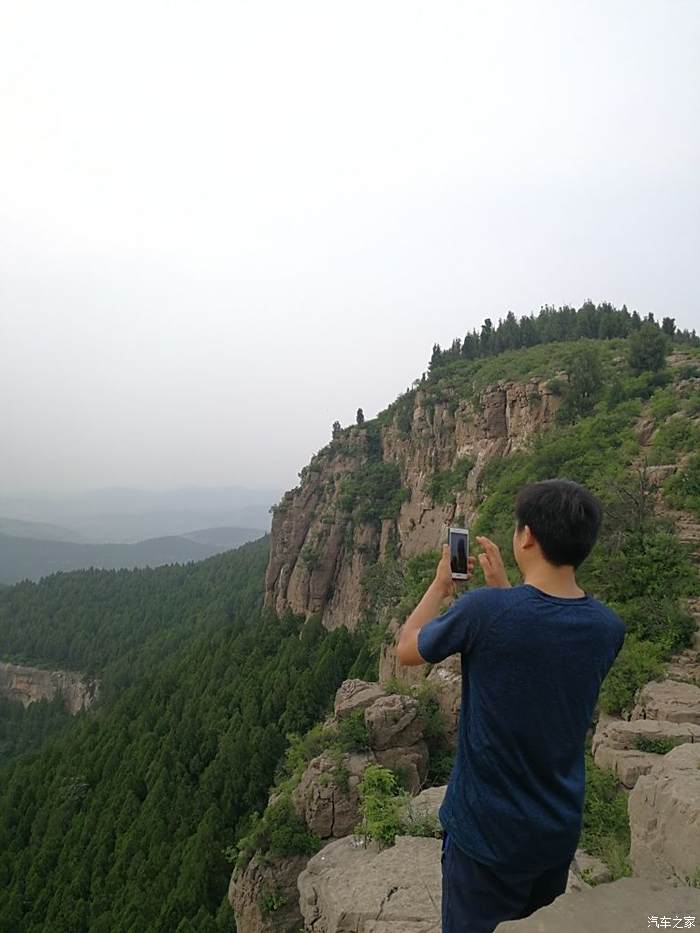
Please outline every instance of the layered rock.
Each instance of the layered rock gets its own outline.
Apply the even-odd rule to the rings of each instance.
[[[291,794],[292,806],[311,832],[322,840],[346,838],[353,833],[360,820],[359,785],[368,764],[376,764],[390,768],[401,776],[410,793],[417,794],[426,779],[429,752],[423,736],[424,724],[420,715],[419,703],[414,697],[387,693],[380,685],[359,680],[344,681],[336,693],[333,716],[325,724],[329,730],[340,728],[350,716],[362,716],[370,746],[367,750],[341,753],[333,746],[312,759]],[[294,882],[307,858],[284,860],[254,857],[244,871],[234,871],[229,891],[239,933],[297,933],[302,924]],[[279,795],[272,793],[270,803]],[[268,909],[276,904],[274,912]]]
[[[695,877],[700,868],[700,743],[681,745],[669,752],[644,776],[640,777],[629,797],[628,806],[631,835],[630,861],[635,874],[647,878],[662,878],[673,884],[684,884]]]
[[[81,673],[67,670],[50,670],[4,662],[0,662],[0,694],[11,700],[20,702],[26,707],[32,703],[43,699],[52,700],[58,695],[62,696],[69,712],[74,715],[92,705],[99,693],[99,682],[95,679],[86,679]]]
[[[680,927],[684,927],[683,918],[700,916],[700,890],[689,888],[681,889],[670,887],[659,881],[627,877],[580,892],[575,891],[558,896],[550,905],[537,910],[527,918],[502,922],[496,928],[495,933],[562,933],[567,930],[576,933],[636,933],[656,926],[649,918],[667,918],[668,926],[673,927],[675,920],[681,919]]]
[[[332,842],[312,858],[298,879],[299,903],[306,930],[323,933],[441,933],[441,839],[398,836],[393,846],[382,850],[375,842],[365,846],[357,839],[349,837]],[[589,877],[603,881],[611,876],[604,865],[579,850],[571,864],[566,892],[582,892],[591,890],[590,885],[580,875],[586,869]],[[559,930],[579,928],[564,925]],[[428,806],[436,805],[434,799]]]
[[[687,722],[680,723],[653,719],[635,719],[630,721],[622,720],[607,720],[599,724],[592,741],[592,751],[595,763],[599,767],[612,770],[620,782],[628,789],[634,787],[639,777],[649,773],[654,765],[662,759],[664,753],[650,751],[654,743],[679,744],[690,742],[700,742],[700,726]],[[650,750],[643,750],[638,747],[646,742]]]
[[[428,838],[397,837],[395,845],[382,850],[375,844],[365,846],[353,837],[346,837],[330,844],[310,860],[298,879],[299,903],[306,929],[319,933],[338,933],[351,930],[357,933],[440,933],[441,840]]]
[[[354,630],[367,606],[361,578],[366,568],[385,556],[390,543],[403,558],[440,546],[448,526],[459,513],[469,522],[474,516],[478,480],[489,459],[506,455],[524,445],[535,432],[553,423],[561,399],[542,380],[532,379],[525,383],[501,382],[487,388],[475,402],[453,399],[433,403],[421,389],[415,391],[409,431],[399,424],[398,412],[392,421],[378,426],[378,440],[374,439],[367,427],[353,426],[315,455],[301,473],[301,485],[286,493],[274,511],[271,527],[270,556],[266,574],[265,604],[280,613],[289,608],[300,614],[320,613],[327,628],[343,625]],[[342,503],[342,482],[371,461],[396,465],[407,497],[395,518],[385,518],[375,523],[355,524]],[[434,503],[428,490],[429,479],[437,472],[449,470],[463,457],[469,457],[474,464],[462,488],[455,491],[454,501],[448,504]]]
[[[669,722],[700,724],[700,686],[671,680],[649,682],[638,693],[631,718],[638,719],[665,720]]]
[[[378,698],[386,696],[386,692],[379,683],[369,682],[358,679],[350,679],[343,682],[336,692],[334,703],[334,714],[337,721],[347,718],[358,709],[365,709],[374,703]]]
[[[311,761],[293,794],[293,802],[298,813],[302,817],[312,833],[323,839],[340,837],[353,832],[359,819],[359,796],[358,787],[367,766],[376,762],[375,754],[369,751],[365,753],[344,754],[338,761],[332,754],[325,752]]]
[[[242,872],[234,872],[229,885],[228,900],[235,912],[237,930],[241,933],[298,933],[302,924],[298,901],[297,879],[307,862],[307,857],[299,855],[280,859],[266,859],[262,862],[256,855]]]

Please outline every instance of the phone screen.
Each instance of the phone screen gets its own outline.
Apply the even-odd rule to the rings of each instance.
[[[450,531],[450,546],[451,568],[452,573],[466,574],[468,571],[468,564],[467,560],[468,554],[468,533],[454,531]]]

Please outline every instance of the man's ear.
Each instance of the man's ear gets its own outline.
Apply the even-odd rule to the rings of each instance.
[[[528,524],[523,527],[523,538],[521,542],[521,546],[525,548],[535,546],[536,540]]]

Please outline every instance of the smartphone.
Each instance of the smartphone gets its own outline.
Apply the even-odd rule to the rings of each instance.
[[[468,576],[469,530],[467,529],[450,527],[448,531],[448,541],[450,549],[450,557],[452,574],[452,578],[458,580],[466,580]]]

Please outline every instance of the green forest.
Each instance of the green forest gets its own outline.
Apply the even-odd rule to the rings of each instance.
[[[437,562],[437,551],[404,560],[393,550],[363,578],[369,608],[357,631],[325,630],[319,620],[262,608],[269,536],[202,561],[150,569],[74,571],[0,588],[1,660],[67,668],[100,678],[101,695],[92,708],[71,719],[56,701],[27,707],[0,702],[0,933],[206,933],[236,929],[226,894],[235,858],[260,845],[280,852],[308,851],[314,845],[283,804],[265,813],[270,787],[289,782],[319,746],[319,727],[341,682],[349,676],[375,678],[386,606],[407,614],[419,600]],[[658,674],[671,654],[688,644],[694,624],[682,608],[682,597],[700,594],[697,570],[671,522],[651,513],[649,482],[632,465],[640,450],[633,426],[644,413],[658,426],[648,459],[649,464],[684,463],[662,486],[665,502],[700,514],[700,389],[700,340],[665,318],[661,325],[607,305],[542,313],[543,338],[511,343],[483,342],[483,335],[444,351],[435,345],[428,373],[373,420],[358,419],[370,438],[368,463],[344,487],[341,505],[359,523],[394,516],[408,494],[394,465],[381,465],[381,428],[389,424],[408,434],[415,390],[423,389],[427,407],[477,399],[483,388],[500,379],[544,378],[563,400],[556,424],[508,459],[491,461],[481,480],[479,513],[472,534],[489,534],[500,546],[513,582],[518,579],[510,548],[515,492],[525,482],[557,476],[582,481],[602,499],[606,518],[599,542],[578,573],[579,584],[618,610],[627,627],[626,643],[602,688],[600,707],[615,714],[629,707],[636,688]],[[588,759],[587,800],[582,843],[625,873],[626,799]],[[426,488],[436,502],[448,503],[474,464],[459,459],[451,470],[430,477]],[[363,740],[351,731],[332,740],[350,749]],[[348,431],[335,426],[329,448],[347,443]],[[667,355],[681,349],[689,361],[672,368]],[[436,783],[445,777],[444,760],[430,769]],[[321,450],[300,475],[301,483],[323,454]],[[474,586],[484,584],[478,564]]]

